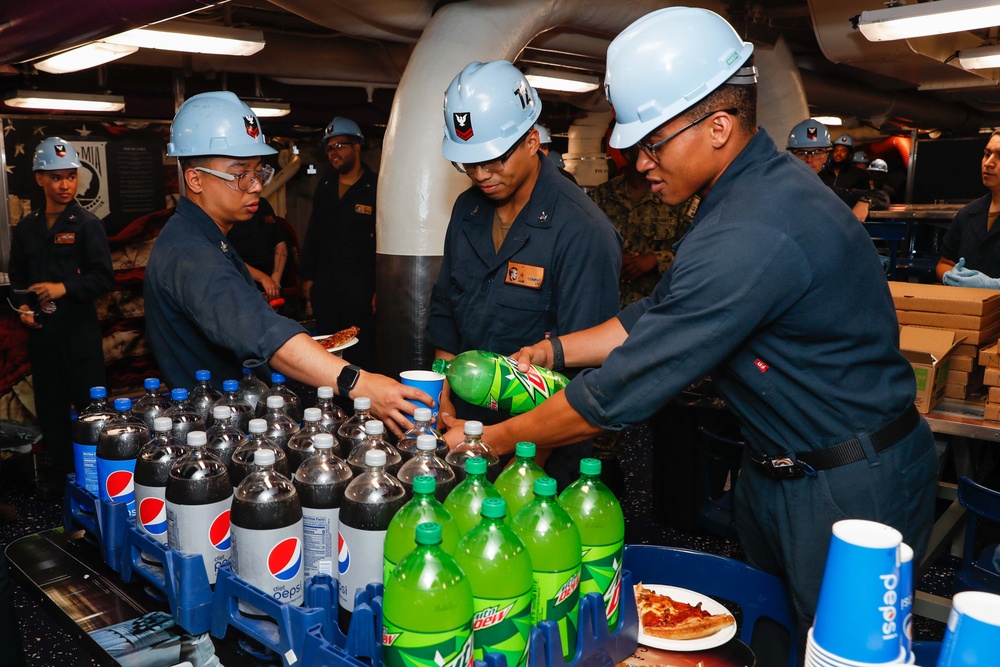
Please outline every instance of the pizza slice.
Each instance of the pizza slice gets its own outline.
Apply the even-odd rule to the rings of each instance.
[[[331,349],[339,347],[354,339],[360,331],[359,327],[352,326],[331,335],[318,341],[325,349]]]
[[[701,608],[701,603],[693,605],[679,601],[665,595],[658,594],[642,586],[641,582],[634,588],[641,626],[644,633],[653,637],[676,640],[698,639],[710,636],[736,622],[731,614],[712,614]]]

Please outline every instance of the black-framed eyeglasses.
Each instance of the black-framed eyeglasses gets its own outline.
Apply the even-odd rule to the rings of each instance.
[[[346,147],[350,147],[356,145],[356,142],[337,142],[326,145],[326,152],[328,153],[341,150]]]
[[[236,181],[236,188],[229,184],[230,189],[239,190],[245,192],[251,189],[255,183],[260,183],[261,187],[267,187],[270,183],[275,173],[273,167],[266,165],[257,170],[253,171],[248,171],[237,174],[233,174],[219,171],[203,167],[193,167],[194,170],[210,174],[230,183]]]
[[[799,157],[810,158],[808,157],[824,156],[828,155],[831,149],[827,148],[819,148],[815,149],[794,149],[790,152]]]
[[[739,112],[737,108],[728,108],[724,109],[717,109],[709,112],[698,118],[682,128],[666,137],[652,144],[646,144],[640,141],[636,143],[647,155],[651,159],[655,162],[659,162],[657,153],[665,144],[687,130],[695,126],[719,112],[726,113],[730,115],[735,115]]]
[[[506,151],[499,157],[488,161],[473,163],[452,162],[453,166],[461,173],[463,173],[471,177],[475,174],[477,167],[489,174],[498,173],[504,169],[506,163],[527,137],[529,133],[526,133]]]

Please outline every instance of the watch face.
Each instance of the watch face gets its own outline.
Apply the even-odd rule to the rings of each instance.
[[[353,389],[357,382],[360,376],[360,369],[352,364],[343,369],[338,377],[338,386],[347,389]]]

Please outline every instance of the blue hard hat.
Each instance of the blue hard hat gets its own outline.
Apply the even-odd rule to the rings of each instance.
[[[854,153],[852,160],[853,164],[863,164],[868,165],[869,161],[867,154],[863,151],[859,150]]]
[[[811,118],[800,122],[793,127],[789,134],[786,149],[831,148],[831,143],[829,130],[823,123]]]
[[[81,165],[76,149],[67,141],[58,137],[50,137],[39,143],[35,150],[33,160],[33,171],[48,171],[68,169],[79,169]]]
[[[514,143],[528,132],[540,115],[542,105],[537,93],[519,70],[506,60],[498,60],[487,63],[473,62],[467,65],[451,82],[444,96],[444,137],[442,143],[442,151],[445,158],[454,162],[475,163],[493,160],[504,154]]]
[[[854,147],[854,140],[850,135],[846,134],[842,134],[836,138],[836,139],[833,143],[836,145],[842,145],[846,146],[851,149],[855,148]]]
[[[364,142],[364,136],[356,122],[344,117],[335,117],[326,127],[324,131],[323,142],[324,144],[331,138],[335,136],[351,136],[357,138],[360,142]]]
[[[540,124],[536,123],[533,127],[539,132],[539,143],[544,145],[552,143],[551,135],[548,129],[544,126]]]
[[[756,80],[756,69],[742,67],[753,53],[753,45],[743,41],[732,27],[718,14],[704,9],[684,7],[668,7],[648,14],[633,23],[614,39],[608,49],[605,91],[615,113],[616,123],[609,141],[610,146],[621,149],[633,145],[665,123],[690,108],[724,83],[753,84]]]
[[[230,91],[214,91],[195,95],[184,102],[177,111],[170,129],[170,140],[167,145],[167,155],[180,158],[202,156],[253,157],[277,154],[276,150],[267,144],[256,115],[250,107]]]
[[[886,161],[881,159],[874,159],[867,168],[867,171],[871,172],[875,172],[888,173],[888,167]]]

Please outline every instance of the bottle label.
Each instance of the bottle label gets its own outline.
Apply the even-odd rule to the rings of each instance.
[[[97,471],[96,462],[96,445],[87,445],[73,442],[74,460],[75,471],[77,478],[77,483],[95,496],[99,496]]]
[[[319,561],[326,559],[332,562],[334,557],[334,547],[339,531],[339,508],[319,509],[303,507],[303,547],[305,574],[307,579],[319,573]]]
[[[232,492],[228,497],[216,502],[203,505],[188,505],[166,502],[168,545],[171,549],[190,554],[197,554],[202,556],[209,584],[215,584],[218,569],[222,564],[230,562],[232,542],[231,538],[230,511],[232,500]]]
[[[96,457],[96,464],[98,479],[98,495],[101,500],[126,503],[129,517],[134,519],[136,513],[135,506],[134,479],[135,458],[123,460],[112,460]]]
[[[523,667],[527,665],[528,653],[528,643],[532,622],[531,611],[532,589],[520,596],[500,599],[474,597],[474,616],[473,621],[474,643],[474,657],[478,660],[484,660],[484,652],[505,654],[508,667]]]
[[[613,630],[617,625],[621,594],[623,545],[623,539],[610,544],[598,545],[583,545],[583,558],[580,583],[580,595],[596,592],[602,595],[609,627]]]
[[[135,493],[136,509],[135,523],[143,532],[162,544],[167,544],[167,522],[165,496],[165,487],[156,487],[134,484]]]
[[[498,355],[493,359],[494,367],[492,383],[486,396],[480,398],[479,405],[514,415],[529,411],[551,396],[556,390],[551,378],[546,378],[532,365],[527,372],[521,372],[514,359]]]
[[[363,589],[370,583],[382,583],[383,578],[385,530],[361,530],[340,522],[338,542],[338,595],[340,606],[353,613],[355,596],[358,589]]]
[[[232,564],[235,574],[244,581],[256,587],[277,601],[300,607],[304,596],[303,560],[302,546],[303,524],[301,520],[291,525],[273,529],[255,529],[232,525]],[[255,607],[240,601],[240,610],[249,614],[263,614]]]
[[[449,631],[436,633],[417,632],[405,630],[388,618],[383,619],[383,664],[387,667],[426,667],[431,664],[441,667],[472,667],[474,659],[472,623],[466,623],[459,627]]]
[[[548,620],[558,623],[564,658],[567,662],[574,656],[576,648],[579,603],[580,566],[567,570],[552,572],[535,572],[532,608],[532,623],[536,624],[543,620]]]

